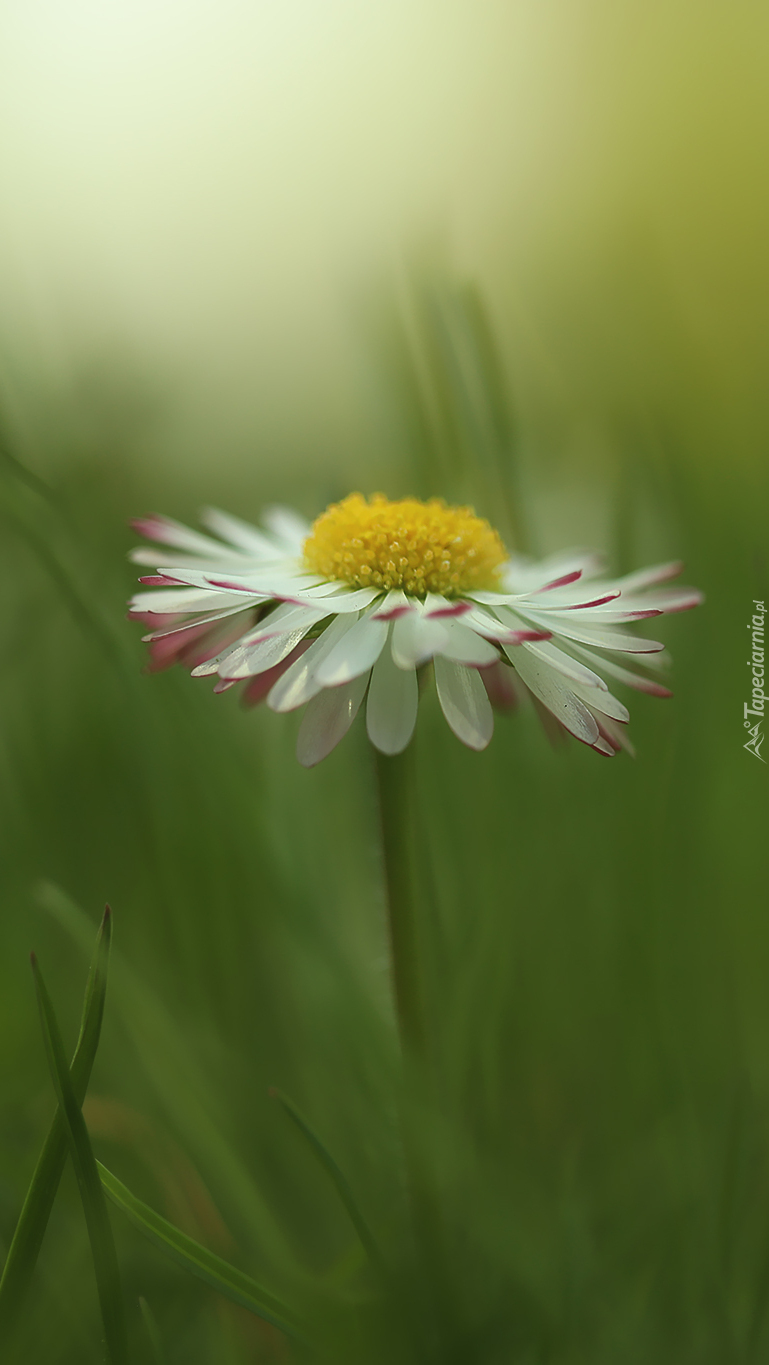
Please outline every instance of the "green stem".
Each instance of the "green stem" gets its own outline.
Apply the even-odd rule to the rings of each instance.
[[[446,1280],[440,1198],[435,1182],[434,1167],[424,1140],[430,1131],[435,1099],[430,1065],[419,947],[419,896],[415,855],[420,824],[415,785],[414,745],[395,757],[376,753],[377,774],[394,1001],[401,1046],[403,1069],[401,1124],[406,1176],[415,1247],[421,1268],[421,1281],[437,1313]]]
[[[387,756],[375,751],[380,813],[387,908],[395,1008],[404,1062],[424,1063],[426,1042],[423,999],[419,968],[419,951],[417,921],[418,903],[415,881],[413,841],[416,817],[413,752],[413,744],[399,755]]]

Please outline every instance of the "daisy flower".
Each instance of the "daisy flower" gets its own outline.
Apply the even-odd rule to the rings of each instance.
[[[537,562],[508,554],[494,528],[467,507],[354,493],[326,509],[312,525],[285,508],[268,510],[262,530],[215,509],[203,513],[206,535],[154,514],[133,525],[158,547],[134,550],[133,560],[157,569],[131,603],[131,615],[150,624],[150,668],[159,669],[181,661],[197,676],[216,676],[215,692],[243,683],[246,702],[265,701],[276,713],[306,707],[298,735],[298,759],[307,767],[321,761],[345,735],[365,699],[367,736],[384,754],[399,754],[408,744],[416,724],[420,678],[431,664],[440,705],[451,730],[471,749],[484,749],[493,733],[493,706],[510,707],[524,691],[568,733],[608,757],[629,746],[624,731],[629,717],[625,706],[610,691],[604,676],[657,696],[671,695],[656,676],[665,660],[662,644],[627,629],[640,620],[693,607],[702,600],[696,589],[660,586],[680,573],[680,563],[669,563],[614,579],[604,578],[597,555],[576,550]]]

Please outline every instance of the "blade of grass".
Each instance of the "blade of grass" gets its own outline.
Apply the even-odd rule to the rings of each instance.
[[[73,618],[86,635],[95,639],[109,662],[120,671],[126,664],[126,645],[102,614],[99,608],[93,605],[83,589],[73,568],[67,564],[58,551],[23,514],[6,505],[5,512],[8,518],[36,556],[54,583]]]
[[[154,1365],[166,1365],[166,1359],[156,1319],[146,1300],[140,1296],[139,1305],[147,1335],[151,1346]]]
[[[14,475],[28,488],[36,493],[52,506],[56,508],[57,502],[53,489],[37,474],[28,468],[20,458],[13,452],[11,439],[5,422],[0,422],[0,458]]]
[[[0,1284],[0,1348],[8,1342],[24,1304],[64,1166],[68,1148],[66,1121],[61,1108],[57,1108],[28,1189],[6,1260]],[[87,981],[79,1036],[70,1070],[71,1082],[78,1106],[82,1105],[99,1041],[105,997],[112,922],[110,909],[108,905],[98,932]]]
[[[293,1101],[277,1088],[271,1088],[270,1096],[277,1099],[284,1111],[309,1143],[314,1153],[333,1183],[364,1249],[372,1262],[380,1272],[384,1273],[385,1269],[383,1258],[376,1241],[360,1211],[349,1183],[335,1160]]]
[[[70,1151],[81,1196],[91,1247],[108,1357],[111,1365],[128,1365],[127,1343],[117,1258],[104,1196],[84,1119],[72,1083],[54,1010],[34,954],[31,959],[47,1057],[60,1108],[65,1118]]]
[[[288,1307],[249,1276],[200,1244],[172,1224],[131,1193],[125,1185],[100,1162],[95,1163],[104,1190],[115,1205],[122,1210],[138,1230],[160,1250],[210,1287],[297,1340],[303,1340],[296,1328],[297,1319]]]
[[[300,1274],[292,1248],[281,1225],[245,1165],[226,1138],[221,1123],[212,1116],[220,1113],[221,1103],[215,1086],[197,1058],[184,1030],[162,1001],[117,952],[113,952],[110,968],[111,1009],[117,1010],[159,1100],[174,1127],[192,1143],[196,1161],[224,1198],[231,1215],[236,1212],[244,1228],[259,1229],[259,1246],[269,1247],[270,1265],[279,1265],[295,1278]],[[88,916],[59,888],[45,882],[38,890],[38,901],[82,948],[90,947]]]

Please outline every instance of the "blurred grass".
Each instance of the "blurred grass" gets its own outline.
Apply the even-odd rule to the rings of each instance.
[[[424,888],[423,937],[439,1110],[420,1117],[444,1220],[442,1283],[411,1262],[396,1116],[396,1047],[390,1008],[371,757],[359,725],[330,760],[308,774],[293,759],[296,718],[247,712],[179,672],[146,678],[138,630],[122,620],[136,570],[126,566],[127,518],[154,505],[184,520],[204,500],[257,518],[263,495],[260,467],[239,487],[218,464],[183,486],[132,462],[130,422],[104,391],[100,438],[109,460],[71,441],[49,492],[7,460],[1,468],[0,600],[5,625],[0,687],[4,909],[0,958],[0,1236],[7,1247],[52,1105],[26,962],[33,945],[44,962],[68,1046],[88,948],[105,899],[116,913],[113,985],[85,1113],[96,1152],[137,1194],[188,1232],[316,1317],[334,1360],[578,1363],[760,1361],[769,1347],[769,926],[766,915],[766,772],[741,749],[745,625],[753,598],[766,595],[764,472],[737,484],[724,457],[695,458],[686,429],[663,413],[604,413],[600,459],[545,448],[536,429],[499,416],[501,364],[463,367],[450,343],[457,317],[464,341],[480,335],[468,295],[448,292],[449,330],[426,308],[441,421],[429,428],[424,383],[398,390],[404,461],[389,472],[361,470],[360,485],[466,495],[494,519],[503,488],[538,550],[596,539],[634,565],[681,555],[708,605],[659,627],[675,655],[673,702],[632,696],[632,730],[640,758],[603,762],[576,744],[552,751],[531,712],[501,720],[489,751],[472,755],[451,737],[430,694],[422,702],[417,741]],[[231,1364],[289,1358],[276,1332],[207,1294],[113,1219],[137,1360],[148,1340],[137,1301],[149,1300],[168,1362]],[[98,1313],[76,1188],[64,1179],[17,1349],[19,1361],[77,1365],[100,1359]],[[287,1093],[328,1145],[394,1273],[390,1302],[381,1304],[344,1209],[305,1143],[267,1093],[272,1085]],[[313,469],[280,492],[310,514],[336,492],[340,471]],[[28,456],[8,429],[9,454]]]

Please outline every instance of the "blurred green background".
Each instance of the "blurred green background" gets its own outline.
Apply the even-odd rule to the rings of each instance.
[[[308,1307],[334,1360],[579,1364],[763,1362],[769,1351],[769,963],[766,768],[743,750],[747,620],[767,589],[767,12],[753,3],[648,3],[292,0],[282,5],[9,1],[0,16],[0,161],[5,203],[0,231],[0,491],[2,940],[0,950],[0,1249],[6,1249],[53,1107],[27,959],[34,946],[72,1043],[92,939],[105,899],[114,906],[116,951],[104,1032],[86,1110],[97,1154],[145,1199],[209,1245]],[[186,521],[211,502],[255,521],[265,503],[288,502],[309,516],[353,488],[468,498],[533,553],[595,544],[621,569],[681,556],[707,605],[659,627],[674,652],[673,701],[630,698],[637,758],[605,763],[575,743],[553,751],[530,710],[503,721],[484,755],[463,751],[426,697],[417,734],[424,896],[421,926],[439,1107],[421,1120],[444,1216],[440,1265],[410,1269],[397,1113],[397,1052],[390,1004],[372,763],[359,725],[330,759],[308,774],[293,760],[296,718],[247,711],[179,671],[147,678],[138,630],[123,619],[135,578],[126,519],[154,508]],[[291,1358],[278,1335],[190,1281],[114,1215],[136,1361],[149,1358],[137,1296],[151,1303],[169,1363],[236,1365]],[[66,1173],[13,1359],[68,1365],[101,1360],[101,1331],[79,1194]],[[382,1304],[333,1189],[267,1090],[276,1084],[296,1100],[335,1154],[403,1281]]]

